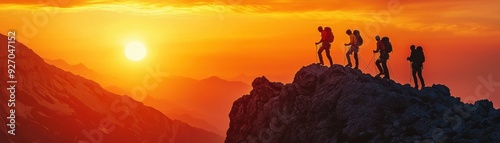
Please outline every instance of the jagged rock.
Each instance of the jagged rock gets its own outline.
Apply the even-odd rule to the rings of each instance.
[[[270,82],[264,77],[255,79],[252,92],[235,101],[229,116],[231,120],[226,139],[226,143],[255,142],[285,142],[289,143],[302,142],[393,142],[498,142],[500,131],[500,111],[493,109],[492,103],[486,100],[477,101],[474,105],[461,103],[459,98],[451,96],[449,88],[443,85],[435,85],[419,90],[414,89],[407,85],[402,85],[394,82],[364,74],[359,71],[337,65],[329,68],[317,65],[309,65],[298,71],[292,83],[285,84]]]

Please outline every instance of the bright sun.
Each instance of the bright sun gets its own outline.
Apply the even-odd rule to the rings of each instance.
[[[146,48],[143,43],[136,41],[128,43],[125,47],[125,54],[127,58],[133,61],[139,61],[143,59],[146,55],[147,51]]]

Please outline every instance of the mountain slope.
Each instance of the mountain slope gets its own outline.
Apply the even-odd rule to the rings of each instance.
[[[221,136],[225,136],[225,131],[227,130],[222,130],[216,127],[212,124],[206,120],[202,118],[197,118],[193,116],[203,117],[201,116],[199,112],[198,112],[187,110],[173,102],[168,101],[164,99],[157,99],[150,96],[146,96],[143,101],[142,101],[145,105],[150,106],[160,111],[167,116],[173,119],[179,120],[185,122],[194,127],[200,128],[217,134]]]
[[[250,92],[250,85],[239,81],[228,81],[215,76],[200,80],[178,76],[171,76],[167,78],[164,78],[158,87],[152,90],[146,98],[141,100],[145,105],[150,106],[160,111],[164,114],[171,118],[185,122],[192,126],[210,131],[222,136],[225,136],[229,123],[229,119],[227,116],[230,110],[233,101],[237,99],[239,95]],[[131,91],[126,91],[124,86],[119,79],[101,74],[87,68],[84,64],[71,65],[62,60],[53,60],[45,59],[45,62],[54,66],[97,82],[107,90],[113,93],[121,95],[131,93]],[[183,105],[182,107],[178,105]]]
[[[232,78],[231,80],[234,81],[240,81],[250,85],[254,78],[245,74],[240,74],[237,76]]]
[[[408,85],[401,85],[394,82],[372,77],[355,70],[337,65],[330,68],[317,65],[310,65],[298,71],[292,84],[270,82],[264,77],[258,78],[252,83],[253,89],[249,95],[245,95],[234,102],[230,115],[230,125],[225,142],[229,143],[246,142],[317,142],[321,143],[328,142],[500,142],[500,111],[494,109],[492,103],[487,100],[481,100],[473,104],[463,104],[459,98],[451,96],[448,87],[441,85],[434,85],[420,91],[412,88]]]
[[[228,81],[215,76],[200,80],[177,76],[172,76],[163,79],[161,83],[160,82],[157,88],[147,92],[153,97],[160,100],[165,100],[173,102],[180,106],[188,112],[175,112],[178,114],[188,114],[196,118],[207,121],[218,129],[224,130],[220,133],[224,135],[226,130],[228,129],[229,121],[228,115],[230,111],[233,102],[241,95],[249,92],[251,87],[243,82],[235,81]],[[172,105],[168,104],[159,104],[151,100],[143,100],[144,104],[158,109],[164,113],[164,109],[171,108]],[[215,132],[217,130],[209,130]],[[169,113],[175,113],[174,111]],[[209,129],[208,127],[203,129]]]
[[[117,142],[126,143],[149,142],[155,143],[160,142],[222,142],[222,137],[207,131],[192,127],[182,122],[170,119],[158,111],[126,96],[121,96],[108,92],[96,83],[48,64],[31,50],[24,45],[16,43],[16,78],[18,82],[16,86],[15,110],[16,122],[16,136],[7,135],[8,128],[4,127],[0,128],[0,141],[5,142],[98,142],[112,143]],[[2,123],[10,122],[3,117],[9,116],[9,107],[1,106],[0,114]],[[6,52],[0,52],[0,61],[4,61],[0,66],[7,67],[7,57]],[[6,81],[7,70],[3,67],[0,71],[2,83]],[[7,36],[0,35],[0,45],[7,45]],[[9,96],[0,96],[1,101],[7,103]],[[0,90],[1,95],[7,95],[7,90]],[[5,89],[6,84],[2,84],[1,88]]]
[[[72,65],[63,60],[59,59],[53,59],[55,60],[48,59],[44,59],[44,61],[48,64],[53,65],[64,70],[71,72],[75,74],[82,75],[80,76],[85,77],[91,79],[90,77],[96,77],[100,76],[99,74],[92,70],[88,68],[84,65],[80,63],[75,65]],[[77,72],[72,72],[75,71]]]
[[[93,70],[88,68],[88,67],[81,63],[74,65],[72,65],[63,60],[59,59],[52,60],[50,59],[44,59],[45,62],[51,65],[53,65],[61,69],[72,73],[94,81],[98,83],[103,87],[107,88],[116,89],[114,86],[117,86],[116,83],[125,83],[122,79],[115,77],[111,75],[107,75],[99,73]]]

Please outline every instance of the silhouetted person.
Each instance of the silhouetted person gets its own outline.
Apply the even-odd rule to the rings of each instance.
[[[413,45],[410,47],[411,51],[411,55],[406,59],[412,62],[412,74],[414,81],[416,90],[417,89],[420,87],[418,85],[417,74],[421,82],[422,87],[425,87],[425,83],[422,75],[423,65],[423,64],[425,61],[425,57],[423,52],[423,48],[420,46],[418,46],[415,50],[415,46]]]
[[[345,46],[350,46],[349,50],[347,51],[346,56],[348,63],[346,66],[347,67],[352,67],[351,58],[350,60],[350,55],[354,53],[355,65],[354,69],[358,69],[358,63],[359,65],[358,59],[358,55],[359,49],[357,45],[356,46],[357,41],[356,37],[349,28],[346,32],[347,36],[348,34],[350,38],[350,42],[345,44]]]
[[[321,46],[318,51],[319,61],[320,59],[320,65],[324,65],[323,59],[322,56],[322,52],[324,51],[326,52],[326,56],[328,59],[330,63],[330,66],[333,66],[333,61],[330,54],[331,42],[333,42],[333,34],[331,28],[327,27],[324,29],[320,26],[319,25],[318,30],[321,34],[321,38],[319,42],[316,42],[316,46],[317,45],[321,43]]]
[[[377,45],[377,49],[372,52],[376,53],[380,53],[379,57],[376,61],[375,63],[379,71],[379,75],[378,73],[377,76],[384,75],[384,78],[389,79],[390,79],[390,76],[389,71],[387,67],[387,60],[389,59],[389,55],[388,50],[387,52],[384,44],[381,40],[379,36],[376,36],[375,38],[377,42],[376,45]]]

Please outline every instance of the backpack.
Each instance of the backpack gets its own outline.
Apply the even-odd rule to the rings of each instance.
[[[416,50],[417,54],[417,62],[422,63],[426,62],[425,61],[425,57],[422,49],[418,50],[419,49]]]
[[[357,46],[361,46],[363,44],[363,40],[360,34],[359,30],[354,30],[353,33],[355,35],[357,43],[356,42]]]
[[[327,36],[326,41],[330,43],[334,41],[334,36],[331,28],[329,27],[325,27],[324,31],[325,30],[326,30]]]
[[[384,45],[385,51],[387,53],[391,53],[393,51],[392,44],[391,45],[390,41],[388,37],[383,37],[381,40]]]
[[[425,61],[425,56],[422,51],[422,63],[426,62]]]

